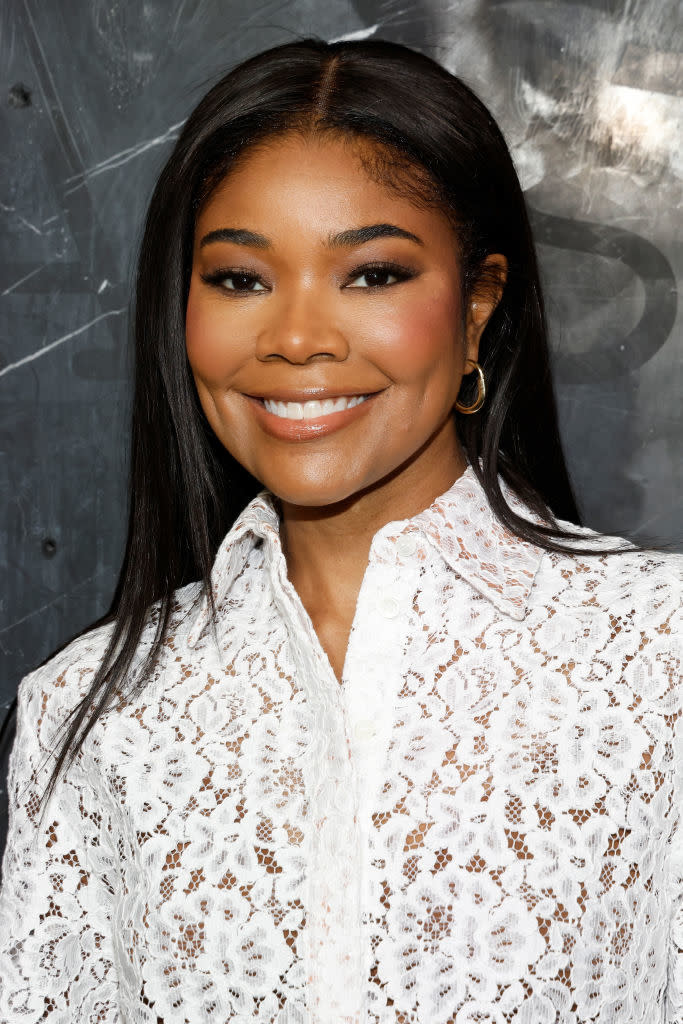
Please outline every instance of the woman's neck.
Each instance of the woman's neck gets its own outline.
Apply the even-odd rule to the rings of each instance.
[[[438,496],[446,491],[464,471],[468,463],[460,451],[457,459],[449,460],[430,474],[424,474],[424,465],[405,467],[377,485],[334,505],[319,507],[295,506],[281,501],[281,539],[289,577],[306,608],[320,606],[348,615],[349,609],[353,610],[367,565],[371,545],[376,532],[390,522],[407,519],[428,508]]]

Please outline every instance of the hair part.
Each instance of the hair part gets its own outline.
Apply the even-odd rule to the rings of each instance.
[[[97,624],[114,622],[109,644],[88,691],[65,723],[48,790],[49,795],[61,771],[71,764],[97,720],[115,702],[139,692],[156,661],[168,629],[176,589],[198,580],[214,611],[210,574],[217,547],[241,511],[262,487],[217,441],[201,409],[185,350],[184,326],[197,212],[245,154],[289,132],[345,138],[356,144],[365,172],[414,203],[438,206],[452,222],[459,242],[465,296],[478,287],[501,289],[500,273],[486,264],[488,255],[501,253],[509,267],[501,297],[481,336],[479,359],[487,380],[487,401],[480,413],[470,416],[455,412],[460,440],[497,518],[513,533],[548,550],[595,553],[595,546],[581,546],[582,535],[559,525],[557,519],[580,523],[561,447],[550,369],[544,310],[534,246],[523,195],[504,138],[483,102],[460,80],[425,55],[398,44],[377,40],[330,43],[306,39],[272,48],[241,63],[213,87],[190,115],[156,186],[148,212],[138,263],[135,305],[135,384],[132,419],[129,521],[124,560],[110,611]],[[155,632],[134,686],[129,674],[145,628],[151,622]],[[500,479],[536,514],[537,522],[522,517],[505,501]]]

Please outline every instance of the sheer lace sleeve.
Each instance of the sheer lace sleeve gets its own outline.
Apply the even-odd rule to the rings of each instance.
[[[108,1024],[119,1020],[112,942],[110,901],[113,860],[107,846],[108,836],[101,799],[87,778],[85,754],[60,781],[42,816],[39,804],[53,762],[47,757],[54,748],[55,729],[63,715],[64,693],[71,670],[53,673],[48,666],[23,680],[18,695],[17,732],[10,762],[8,791],[10,811],[8,839],[3,864],[3,887],[0,893],[0,1023],[5,1024],[96,1022]]]
[[[668,978],[665,1023],[670,1024],[683,1024],[683,861],[679,856],[675,878],[674,904],[672,924],[669,937],[668,964]]]
[[[683,808],[681,804],[683,797],[683,729],[679,718],[674,750],[678,788],[679,819],[678,832],[674,837],[669,876],[670,880],[671,918],[668,941],[667,988],[666,999],[665,1024],[683,1024]]]

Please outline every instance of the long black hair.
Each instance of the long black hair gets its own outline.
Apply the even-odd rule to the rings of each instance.
[[[250,146],[286,132],[327,132],[372,142],[373,170],[388,186],[406,191],[415,201],[435,204],[456,224],[465,299],[479,281],[486,256],[498,252],[507,258],[508,274],[500,301],[481,338],[479,359],[487,382],[486,405],[473,416],[455,412],[460,439],[497,518],[516,534],[549,550],[581,550],[557,519],[580,523],[561,448],[550,370],[545,319],[535,251],[523,195],[504,138],[487,108],[462,81],[426,56],[401,45],[379,40],[335,43],[306,39],[270,49],[241,63],[212,88],[189,117],[156,186],[149,209],[139,259],[135,305],[135,380],[128,538],[121,573],[109,613],[99,622],[114,621],[109,644],[88,693],[67,719],[48,791],[65,763],[70,764],[97,719],[117,695],[126,694],[131,665],[152,605],[157,608],[156,631],[145,665],[152,667],[166,634],[175,589],[198,580],[211,602],[210,571],[219,544],[242,509],[261,487],[216,440],[202,412],[186,356],[184,326],[196,214],[218,184]],[[538,523],[519,516],[507,503],[498,478],[502,478],[538,517]]]

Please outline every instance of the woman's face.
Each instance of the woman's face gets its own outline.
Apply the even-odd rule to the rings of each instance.
[[[198,218],[186,320],[187,351],[203,410],[221,444],[253,475],[287,504],[322,507],[383,488],[414,496],[418,510],[451,485],[465,466],[451,413],[468,359],[476,359],[478,339],[492,306],[484,301],[463,316],[457,243],[447,219],[436,210],[419,209],[367,176],[355,149],[362,143],[287,135],[249,152],[215,191]]]

